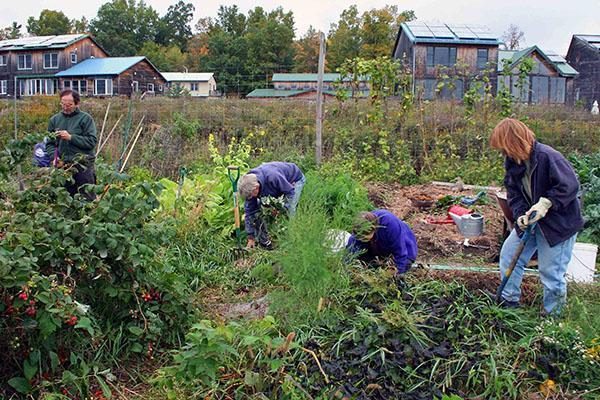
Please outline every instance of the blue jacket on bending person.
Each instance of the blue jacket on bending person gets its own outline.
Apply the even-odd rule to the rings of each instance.
[[[248,235],[248,247],[253,247],[255,236],[258,236],[259,242],[269,248],[270,240],[263,223],[257,216],[261,209],[260,199],[264,197],[277,197],[284,196],[285,200],[285,205],[290,215],[294,214],[303,187],[305,182],[305,178],[302,172],[296,164],[285,162],[269,162],[252,169],[240,179],[239,188],[239,193],[241,197],[245,199],[245,228]]]
[[[364,212],[359,215],[355,224],[355,228],[353,234],[348,241],[347,248],[351,253],[360,253],[359,258],[367,262],[378,256],[385,257],[392,255],[399,274],[407,272],[416,259],[418,252],[416,238],[408,225],[397,217],[392,213],[386,210],[379,209],[371,212]]]

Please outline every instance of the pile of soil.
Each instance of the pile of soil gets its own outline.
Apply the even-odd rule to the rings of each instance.
[[[466,258],[477,260],[479,265],[483,262],[492,263],[497,261],[503,238],[503,214],[492,191],[487,192],[487,196],[483,202],[479,201],[473,206],[461,206],[475,211],[484,216],[485,223],[484,234],[479,237],[470,239],[469,243],[486,248],[462,246],[464,239],[455,224],[434,224],[426,222],[428,217],[432,217],[437,220],[446,218],[449,205],[437,208],[435,203],[430,209],[423,209],[413,205],[412,199],[422,200],[427,197],[437,200],[447,195],[456,196],[475,196],[478,190],[466,190],[459,191],[450,187],[427,184],[406,186],[399,184],[371,184],[367,185],[370,200],[376,207],[388,209],[404,221],[410,225],[417,239],[419,250],[419,256],[418,261],[423,263],[438,262],[464,262]]]

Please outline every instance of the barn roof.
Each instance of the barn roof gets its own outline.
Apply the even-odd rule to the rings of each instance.
[[[146,59],[144,56],[136,56],[134,57],[117,57],[95,58],[87,59],[72,67],[64,71],[59,72],[54,76],[59,77],[88,76],[117,75],[120,74],[134,65]],[[154,68],[159,74],[160,72]]]
[[[396,48],[401,32],[405,33],[411,42],[415,43],[462,44],[487,45],[495,46],[501,44],[501,42],[496,35],[491,32],[490,29],[483,25],[467,24],[456,24],[434,23],[418,21],[406,22],[401,24],[396,40]]]

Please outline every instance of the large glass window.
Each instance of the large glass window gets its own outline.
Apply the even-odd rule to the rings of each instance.
[[[437,65],[452,66],[456,64],[456,57],[457,51],[456,47],[427,46],[427,67],[433,67]]]
[[[477,49],[477,67],[478,69],[482,69],[486,68],[488,61],[489,54],[489,50],[487,49]]]
[[[95,82],[94,94],[99,96],[106,95],[112,95],[113,89],[113,84],[111,79],[96,79]]]
[[[22,70],[27,70],[32,69],[32,55],[30,54],[21,54],[19,55],[18,56],[18,64],[17,69]]]
[[[57,69],[58,67],[58,53],[45,53],[43,56],[43,65],[44,69]]]
[[[0,94],[7,94],[7,86],[8,81],[6,80],[1,80],[0,83]]]
[[[5,66],[7,65],[8,57],[7,55],[0,55],[0,66]]]
[[[547,77],[534,76],[532,79],[532,86],[531,103],[548,103],[549,85],[549,78]]]
[[[565,102],[566,78],[562,77],[550,77],[550,103],[559,103],[561,104]]]

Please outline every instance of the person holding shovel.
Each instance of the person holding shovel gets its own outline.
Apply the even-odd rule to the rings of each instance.
[[[358,259],[367,263],[375,261],[376,257],[387,257],[392,256],[397,270],[397,276],[400,277],[410,269],[418,254],[417,241],[410,227],[391,212],[383,209],[367,212],[360,212],[354,223],[353,233],[349,239],[346,247],[350,253],[358,254]]]
[[[75,169],[72,182],[66,184],[67,191],[73,196],[77,193],[82,194],[88,201],[92,201],[95,197],[93,193],[84,190],[82,186],[86,184],[96,184],[96,178],[94,165],[95,161],[95,148],[97,143],[96,128],[93,118],[89,114],[79,110],[80,97],[79,93],[73,90],[67,89],[60,92],[60,102],[62,111],[51,117],[47,130],[55,136],[46,142],[46,153],[53,161],[54,167],[63,167],[72,163]]]
[[[551,147],[536,141],[535,135],[523,122],[507,117],[495,126],[490,139],[491,147],[499,150],[505,155],[505,176],[504,181],[507,191],[508,203],[516,219],[516,225],[502,246],[500,257],[500,269],[503,277],[519,247],[520,238],[528,226],[535,224],[509,277],[499,299],[503,307],[518,307],[521,293],[520,288],[525,267],[537,249],[538,255],[538,267],[543,288],[543,315],[558,314],[565,303],[567,290],[566,275],[567,267],[571,258],[577,234],[584,226],[578,195],[580,185],[576,173],[563,155]]]
[[[245,199],[245,229],[248,236],[247,248],[254,248],[257,238],[260,245],[268,249],[272,249],[272,243],[268,233],[266,223],[259,215],[261,208],[261,198],[268,197],[276,197],[285,196],[285,206],[290,216],[294,215],[304,185],[306,181],[304,174],[296,164],[285,162],[269,162],[252,169],[240,179],[238,191],[241,198]]]

